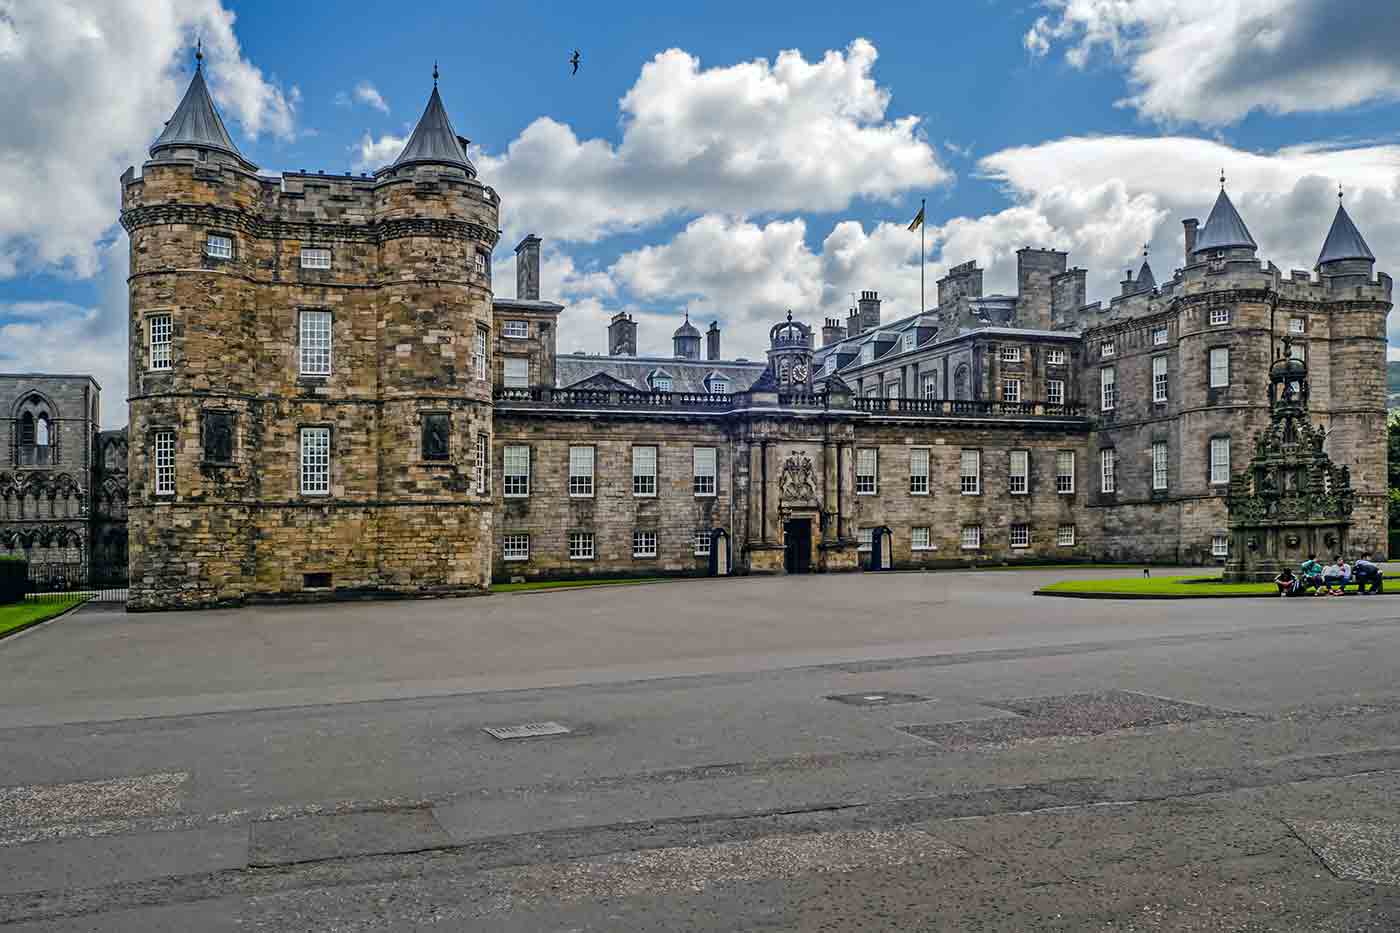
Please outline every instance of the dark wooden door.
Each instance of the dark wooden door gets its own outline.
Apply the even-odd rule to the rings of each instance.
[[[805,574],[811,571],[811,519],[793,519],[787,521],[784,527],[785,549],[785,568],[788,573]]]

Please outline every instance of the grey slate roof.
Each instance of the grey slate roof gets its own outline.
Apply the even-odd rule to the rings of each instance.
[[[1257,249],[1257,245],[1239,214],[1223,188],[1218,197],[1206,222],[1199,232],[1194,248],[1196,252],[1242,247]]]
[[[1343,206],[1339,205],[1338,209],[1317,261],[1318,266],[1331,261],[1354,259],[1375,260],[1374,255]]]
[[[687,315],[682,325],[675,330],[673,337],[690,337],[699,338],[702,334],[690,323]]]
[[[211,99],[200,65],[174,114],[149,150],[150,157],[156,158],[157,152],[167,148],[203,148],[222,152],[232,156],[250,168],[255,168],[237,149]]]
[[[476,176],[476,170],[463,148],[463,144],[453,128],[440,96],[438,89],[435,85],[425,110],[402,152],[392,165],[391,169],[419,163],[445,164],[462,168],[472,176]]]
[[[1137,278],[1137,283],[1139,290],[1149,290],[1156,287],[1155,277],[1147,260],[1145,259],[1139,271]]]
[[[659,370],[671,376],[674,392],[706,393],[705,380],[711,373],[717,373],[730,381],[730,392],[747,391],[765,369],[766,362],[683,360],[668,358],[595,356],[583,354],[561,354],[556,357],[556,388],[568,388],[600,374],[623,383],[638,391],[649,391],[648,376]]]

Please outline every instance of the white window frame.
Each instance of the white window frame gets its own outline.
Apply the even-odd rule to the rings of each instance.
[[[1029,449],[1014,449],[1009,452],[1008,473],[1008,489],[1010,495],[1029,495]]]
[[[878,468],[879,452],[878,448],[868,447],[857,448],[856,454],[855,477],[855,491],[857,495],[876,495],[878,491]]]
[[[715,447],[697,447],[692,449],[692,487],[694,498],[711,498],[717,496],[718,453]]]
[[[1230,309],[1227,307],[1214,307],[1210,309],[1209,322],[1211,326],[1229,325],[1230,321]]]
[[[1229,554],[1229,535],[1221,534],[1212,535],[1212,556],[1215,558],[1228,558]]]
[[[1010,526],[1009,533],[1009,539],[1010,547],[1016,549],[1030,548],[1030,526],[1026,523],[1015,523]]]
[[[1166,354],[1160,354],[1152,357],[1152,397],[1154,403],[1166,403],[1169,399],[1168,391],[1169,387],[1168,360]]]
[[[568,490],[570,498],[594,498],[595,478],[596,448],[590,445],[571,445],[568,449]]]
[[[174,495],[176,491],[176,433],[172,431],[156,431],[153,438],[153,468],[154,494],[160,496]]]
[[[868,552],[873,551],[874,526],[870,527],[861,527],[857,529],[858,552]]]
[[[902,350],[905,352],[913,351],[916,347],[917,343],[917,333],[911,330],[903,335],[902,340]]]
[[[960,495],[981,495],[981,449],[962,449],[960,453]]]
[[[502,326],[502,336],[509,339],[528,339],[529,335],[529,326],[527,321],[521,320],[505,320]]]
[[[331,491],[331,428],[326,426],[305,426],[300,429],[300,475],[299,490],[302,496],[329,496]]]
[[[716,376],[711,379],[707,387],[709,394],[716,395],[722,395],[729,394],[729,383],[726,377]]]
[[[530,495],[531,481],[531,448],[527,445],[506,445],[503,449],[503,498],[525,498]],[[523,464],[523,472],[519,471]]]
[[[658,534],[656,530],[636,529],[633,534],[633,558],[654,558],[658,556]]]
[[[911,551],[920,551],[933,550],[931,531],[930,526],[913,526],[910,531]]]
[[[1153,328],[1152,335],[1152,345],[1157,346],[1167,345],[1169,342],[1169,329],[1164,326]]]
[[[668,375],[657,375],[652,378],[652,390],[658,392],[669,392],[673,391],[673,379]]]
[[[332,266],[331,249],[320,247],[302,247],[300,251],[300,267],[304,269],[329,270]]]
[[[1065,365],[1067,358],[1065,349],[1054,348],[1047,351],[1047,365]]]
[[[1002,389],[1003,401],[1009,403],[1019,403],[1021,400],[1021,380],[1018,378],[1007,378],[1003,380]]]
[[[1100,345],[1100,354],[1101,358],[1109,358],[1116,356],[1116,346],[1113,340],[1103,340]]]
[[[1000,349],[1000,361],[1006,363],[1021,363],[1021,348],[1018,346],[1002,346]]]
[[[505,388],[529,388],[529,356],[521,356],[503,355],[503,384]],[[523,367],[523,373],[519,370]]]
[[[223,234],[207,233],[206,238],[205,255],[211,258],[229,260],[233,259],[233,237]]]
[[[962,525],[960,536],[960,545],[962,550],[980,550],[982,546],[982,530],[981,525],[977,524]]]
[[[488,358],[489,336],[485,328],[478,326],[475,336],[474,370],[476,378],[485,381],[488,377]]]
[[[1113,411],[1116,407],[1116,366],[1105,366],[1100,369],[1101,411]]]
[[[693,545],[693,551],[695,556],[710,556],[712,549],[712,533],[710,529],[706,528],[700,528],[695,530],[692,541]]]
[[[1212,437],[1209,443],[1210,481],[1211,485],[1226,485],[1230,482],[1231,462],[1230,437]]]
[[[1230,383],[1230,351],[1228,347],[1215,347],[1208,350],[1209,388],[1215,388],[1229,387]],[[1221,365],[1216,365],[1219,359]]]
[[[921,377],[922,399],[931,400],[938,398],[938,373],[934,373],[926,374]]]
[[[173,357],[173,317],[168,313],[149,314],[147,320],[149,339],[150,371],[168,371],[172,369]]]
[[[1071,547],[1075,545],[1076,541],[1076,525],[1072,524],[1060,524],[1057,529],[1057,546],[1066,547]]]
[[[1075,466],[1076,452],[1061,450],[1056,452],[1056,488],[1057,494],[1075,494]],[[1066,458],[1068,462],[1068,470],[1065,470]]]
[[[1152,443],[1151,449],[1152,465],[1152,490],[1160,491],[1168,489],[1169,461],[1168,445],[1166,441],[1157,441]]]
[[[298,314],[299,374],[307,376],[328,376],[332,373],[333,355],[333,319],[332,312],[320,309],[302,309]]]
[[[508,533],[503,535],[502,544],[502,556],[504,561],[528,561],[530,557],[530,535],[526,533]]]
[[[867,343],[860,349],[860,364],[873,362],[874,356],[874,347],[873,343]]]
[[[1065,402],[1065,395],[1064,390],[1065,384],[1063,380],[1053,379],[1046,380],[1046,393],[1047,403],[1053,405],[1063,405]]]
[[[1116,493],[1116,467],[1117,457],[1115,448],[1102,448],[1100,452],[1101,468],[1101,493]]]
[[[478,494],[486,494],[489,490],[490,456],[490,447],[488,434],[483,433],[477,433],[476,458],[474,469],[475,488]]]
[[[593,532],[574,531],[568,533],[567,539],[569,560],[591,560],[596,559],[596,540]]]
[[[910,452],[910,483],[909,490],[911,495],[925,496],[929,494],[930,488],[931,447],[911,447]]]
[[[1289,327],[1288,329],[1290,334],[1306,334],[1306,318],[1292,317],[1289,322]]]
[[[900,398],[900,391],[901,387],[899,382],[892,381],[885,384],[885,388],[884,395],[886,399],[896,399]]]
[[[659,451],[657,446],[642,446],[632,447],[632,491],[635,498],[655,498],[658,493],[658,465]]]

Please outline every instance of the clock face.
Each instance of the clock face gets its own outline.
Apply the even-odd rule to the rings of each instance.
[[[799,362],[794,365],[792,371],[792,378],[794,382],[803,382],[807,381],[808,371],[806,364]]]

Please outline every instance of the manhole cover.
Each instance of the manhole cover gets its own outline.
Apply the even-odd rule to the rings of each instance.
[[[562,724],[552,721],[548,721],[506,726],[486,727],[484,731],[496,738],[502,740],[507,740],[568,734],[572,731]]]
[[[880,706],[909,703],[927,702],[930,698],[909,693],[891,692],[871,692],[836,695],[831,695],[825,698],[844,704],[858,706]]]

